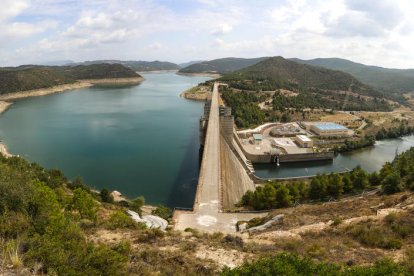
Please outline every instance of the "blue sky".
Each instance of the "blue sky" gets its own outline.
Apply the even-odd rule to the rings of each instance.
[[[102,59],[145,60],[165,60],[179,63],[194,60],[204,60],[231,56],[242,57],[274,56],[295,57],[306,59],[321,57],[340,57],[367,64],[398,68],[414,68],[414,53],[411,49],[414,42],[414,7],[409,0],[259,0],[253,1],[215,0],[15,0],[2,0],[0,14],[0,66],[26,64],[62,60],[80,61]]]

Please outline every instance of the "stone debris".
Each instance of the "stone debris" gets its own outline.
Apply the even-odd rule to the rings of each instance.
[[[135,222],[145,223],[148,228],[157,228],[161,230],[165,231],[168,225],[168,222],[164,219],[160,217],[152,215],[145,215],[141,218],[139,214],[131,210],[128,210],[127,212]]]

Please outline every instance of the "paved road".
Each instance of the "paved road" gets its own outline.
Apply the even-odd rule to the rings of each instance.
[[[187,228],[194,228],[208,232],[236,232],[235,223],[239,220],[248,220],[259,215],[255,214],[221,213],[219,203],[219,190],[221,186],[220,153],[220,141],[218,93],[218,89],[219,83],[215,83],[213,90],[211,107],[206,139],[204,147],[204,151],[197,192],[193,212],[185,212],[177,211],[175,215],[175,228],[178,230],[183,230]]]

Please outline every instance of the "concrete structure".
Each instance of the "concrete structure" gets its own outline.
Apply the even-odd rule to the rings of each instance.
[[[262,143],[263,139],[263,135],[261,134],[253,134],[253,141],[255,145],[260,145]]]
[[[349,129],[341,125],[335,123],[329,122],[319,122],[311,124],[310,129],[313,132],[317,135],[323,137],[345,137],[349,136]]]
[[[309,148],[313,147],[313,140],[312,140],[308,137],[304,135],[298,135],[295,137],[295,141],[300,147],[305,148]]]
[[[240,220],[249,220],[255,217],[261,217],[268,213],[256,213],[252,214],[236,213],[222,213],[222,208],[221,204],[222,198],[222,178],[221,143],[219,121],[218,89],[219,83],[215,83],[212,96],[211,106],[207,129],[203,155],[200,171],[199,180],[194,204],[193,211],[185,211],[175,210],[173,218],[175,225],[175,229],[179,230],[183,230],[187,228],[193,228],[212,233],[218,231],[228,233],[236,232],[236,223]]]
[[[288,123],[286,124],[281,124],[277,125],[270,130],[269,135],[273,137],[295,137],[296,135],[305,134],[306,132],[296,123]]]

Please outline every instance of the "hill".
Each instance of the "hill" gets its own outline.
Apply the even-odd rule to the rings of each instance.
[[[182,68],[184,68],[194,64],[205,62],[205,60],[195,60],[197,61],[192,61],[181,63],[178,65]]]
[[[31,90],[51,87],[59,85],[75,83],[77,80],[94,79],[130,78],[139,78],[141,76],[132,70],[121,65],[117,64],[95,64],[93,65],[89,65],[54,67],[28,65],[17,67],[0,68],[0,94]]]
[[[299,63],[279,57],[273,57],[260,62],[256,64],[232,73],[224,75],[220,80],[235,81],[247,80],[255,82],[259,87],[270,90],[282,88],[292,88],[305,89],[314,88],[324,90],[329,90],[346,91],[351,90],[362,95],[375,96],[379,97],[383,96],[380,92],[364,84],[351,75],[343,72]]]
[[[235,58],[231,57],[229,58],[225,58],[212,60],[194,64],[186,67],[179,70],[179,73],[217,73],[221,74],[235,71],[250,66],[267,59],[267,57],[253,58],[249,59],[243,58]]]
[[[400,93],[410,92],[414,91],[414,69],[392,69],[365,65],[360,63],[356,63],[345,59],[335,58],[320,58],[316,59],[308,60],[294,59],[290,59],[299,63],[300,63],[324,67],[330,69],[343,71],[348,73],[359,79],[362,82],[373,87],[387,92]]]
[[[85,61],[85,62],[69,64],[70,66],[80,65],[105,64],[120,64],[132,69],[132,70],[144,72],[147,71],[153,71],[174,70],[178,70],[182,67],[174,63],[162,61],[133,61],[111,60],[97,60],[95,61]]]
[[[75,66],[55,67],[56,70],[61,72],[64,75],[76,80],[93,79],[118,78],[128,78],[139,77],[141,76],[131,69],[124,66],[120,64],[109,64],[101,63],[103,64],[83,65]]]
[[[300,115],[301,120],[307,119],[304,110],[311,109],[359,111],[391,111],[393,107],[389,95],[386,99],[381,92],[362,83],[350,74],[321,67],[298,63],[281,57],[273,57],[262,61],[256,64],[234,72],[226,74],[218,80],[229,84],[229,88],[222,88],[222,96],[226,103],[231,106],[234,112],[237,126],[242,128],[260,124],[266,121],[280,120],[286,122]]]

